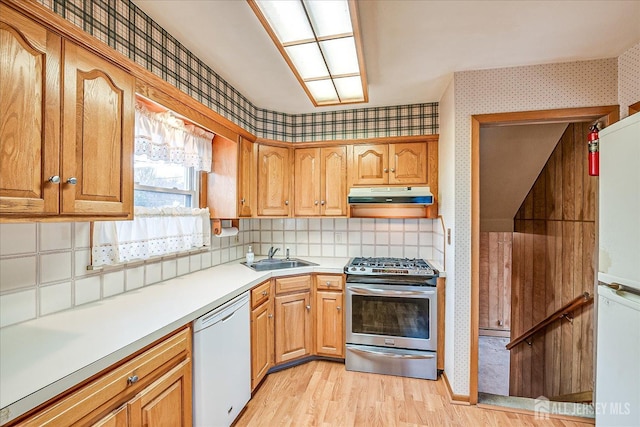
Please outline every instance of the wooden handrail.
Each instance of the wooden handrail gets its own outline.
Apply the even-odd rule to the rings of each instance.
[[[562,318],[566,318],[570,319],[569,314],[575,310],[585,305],[593,302],[593,297],[587,292],[585,292],[569,302],[559,309],[554,312],[506,345],[506,349],[510,350],[517,345],[526,340],[553,322]]]

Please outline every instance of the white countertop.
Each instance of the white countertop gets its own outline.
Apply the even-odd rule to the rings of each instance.
[[[0,425],[11,420],[97,373],[271,277],[317,272],[341,273],[349,258],[322,258],[306,257],[303,259],[319,264],[315,266],[260,272],[256,272],[235,261],[172,279],[69,310],[0,329]]]

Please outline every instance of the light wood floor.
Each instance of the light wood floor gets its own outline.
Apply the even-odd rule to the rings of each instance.
[[[235,426],[320,426],[324,427],[333,426],[486,426],[565,426],[586,427],[594,424],[553,419],[536,421],[533,416],[476,407],[450,404],[444,381],[430,381],[346,371],[343,364],[323,361],[315,361],[269,375],[247,406],[246,410],[238,420]]]

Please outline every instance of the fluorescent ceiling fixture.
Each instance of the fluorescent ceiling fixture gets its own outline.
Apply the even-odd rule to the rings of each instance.
[[[368,102],[368,94],[357,15],[356,0],[246,0],[261,22],[315,106],[335,105]]]

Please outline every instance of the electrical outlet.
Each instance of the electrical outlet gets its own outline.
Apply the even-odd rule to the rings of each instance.
[[[334,235],[334,242],[337,243],[342,243],[343,237],[343,233],[339,232],[336,232]]]

